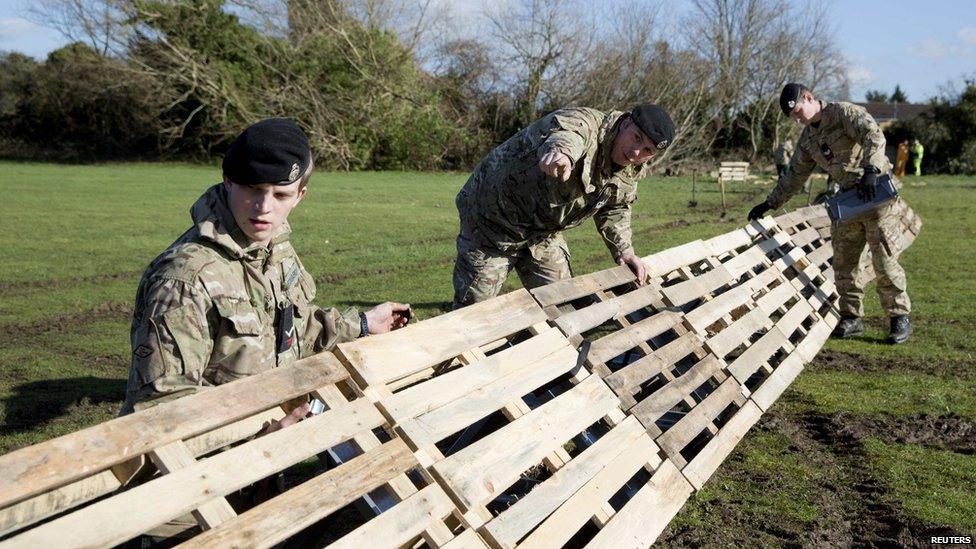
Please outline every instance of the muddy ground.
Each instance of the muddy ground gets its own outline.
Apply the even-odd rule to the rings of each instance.
[[[844,412],[829,414],[813,411],[802,403],[802,394],[787,391],[779,403],[763,416],[741,444],[755,443],[762,433],[783,434],[792,442],[788,450],[819,469],[812,496],[822,513],[811,524],[784,520],[772,509],[761,515],[738,499],[693,496],[682,511],[699,513],[703,523],[689,526],[676,519],[661,536],[656,546],[666,547],[767,546],[796,547],[931,547],[930,536],[973,535],[945,525],[925,523],[907,514],[889,494],[889,487],[872,472],[863,441],[870,437],[888,443],[913,444],[970,455],[976,453],[976,421],[950,414],[938,416],[920,414],[904,417],[885,415],[862,416]],[[832,351],[823,351],[809,367],[821,369],[871,371],[907,369],[920,370],[948,370],[956,364],[920,364],[883,362]],[[752,483],[760,493],[765,489],[775,490],[776,480],[755,467],[746,466],[741,452],[736,451],[709,482],[722,484],[726,478]]]

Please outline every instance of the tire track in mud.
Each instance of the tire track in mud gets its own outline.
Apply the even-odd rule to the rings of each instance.
[[[138,271],[132,271],[55,279],[30,280],[13,282],[0,282],[0,296],[12,294],[26,290],[30,290],[59,288],[71,286],[114,281],[125,280],[133,278],[137,279],[144,271],[140,270]]]
[[[845,509],[845,520],[851,524],[850,539],[852,547],[930,547],[929,536],[958,534],[958,530],[945,525],[928,524],[909,515],[888,497],[888,487],[870,471],[866,464],[870,458],[864,447],[863,438],[874,437],[889,442],[927,441],[926,446],[933,445],[944,449],[971,448],[972,441],[960,441],[960,437],[971,437],[974,427],[972,422],[963,418],[931,418],[919,425],[912,425],[907,418],[899,421],[878,416],[870,417],[858,417],[848,412],[829,414],[818,412],[805,412],[794,420],[801,432],[835,456],[844,469],[847,479],[846,485],[837,487],[850,507]],[[942,424],[944,428],[930,433],[925,432],[927,424]],[[901,434],[891,428],[896,424],[900,427]]]
[[[3,347],[11,347],[23,345],[32,345],[37,336],[52,333],[70,335],[78,332],[86,325],[98,321],[110,319],[129,319],[132,311],[132,304],[113,302],[107,302],[98,305],[88,310],[57,315],[53,317],[41,319],[24,324],[13,324],[0,326],[0,338],[4,342]]]

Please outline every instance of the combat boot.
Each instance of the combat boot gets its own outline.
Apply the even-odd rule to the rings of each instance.
[[[890,332],[886,340],[887,344],[901,344],[908,340],[912,330],[908,315],[901,315],[890,318]]]
[[[861,335],[863,334],[863,325],[861,319],[858,317],[843,317],[837,325],[831,335],[836,338],[848,338]]]

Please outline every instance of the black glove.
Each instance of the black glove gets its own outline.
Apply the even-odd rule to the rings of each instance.
[[[875,193],[875,187],[880,170],[873,166],[865,166],[863,174],[856,187],[858,198],[865,202],[873,200]]]
[[[758,219],[764,216],[771,208],[771,207],[768,203],[764,201],[751,209],[748,215],[748,220],[751,221]]]

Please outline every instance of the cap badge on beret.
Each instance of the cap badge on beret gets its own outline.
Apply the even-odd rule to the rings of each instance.
[[[299,177],[300,173],[300,168],[298,164],[294,163],[289,174],[289,181],[294,181]]]
[[[788,105],[791,109],[795,107],[796,103],[797,102],[792,100],[788,102]]]
[[[657,149],[661,150],[665,149],[668,145],[669,141],[665,139],[656,144]]]

